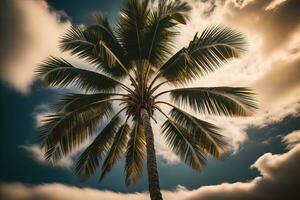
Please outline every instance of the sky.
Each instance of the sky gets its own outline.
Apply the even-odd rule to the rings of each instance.
[[[204,116],[207,120],[215,123],[224,129],[224,134],[230,139],[231,153],[221,162],[209,157],[205,169],[200,173],[194,171],[184,164],[167,148],[158,126],[154,125],[160,183],[164,199],[200,200],[283,199],[300,199],[299,187],[300,183],[300,118],[299,114],[300,104],[300,0],[186,0],[191,6],[190,21],[180,29],[181,34],[175,39],[176,49],[186,46],[197,32],[201,33],[207,26],[214,25],[228,26],[243,33],[247,37],[249,45],[247,52],[241,59],[233,60],[214,73],[192,83],[191,86],[250,86],[256,93],[259,104],[259,109],[254,116],[242,119]],[[66,91],[43,87],[35,77],[34,72],[40,62],[49,56],[60,56],[81,67],[89,67],[86,63],[59,50],[59,37],[72,25],[80,25],[89,23],[89,14],[99,10],[108,16],[110,23],[114,23],[122,4],[122,0],[72,0],[1,0],[0,5],[0,115],[0,199],[14,200],[103,199],[148,199],[146,172],[135,186],[127,188],[124,183],[123,168],[124,162],[122,158],[102,182],[98,183],[99,171],[88,182],[80,182],[74,171],[74,164],[82,148],[75,152],[69,157],[63,159],[53,166],[47,165],[43,158],[43,153],[37,142],[36,128],[47,112],[47,105],[55,100],[58,94]]]

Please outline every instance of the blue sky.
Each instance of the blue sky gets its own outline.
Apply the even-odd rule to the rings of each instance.
[[[298,134],[291,134],[300,130],[299,108],[300,90],[299,70],[300,60],[299,46],[300,22],[299,15],[296,8],[300,8],[299,1],[295,0],[278,1],[266,0],[241,1],[237,3],[230,0],[221,2],[210,0],[205,1],[189,0],[193,8],[190,23],[183,27],[182,35],[178,39],[178,48],[187,44],[194,34],[210,24],[222,24],[236,28],[248,36],[250,43],[249,54],[239,61],[234,61],[226,66],[214,75],[210,76],[192,85],[238,85],[251,86],[257,93],[260,104],[260,111],[252,118],[243,120],[237,119],[216,119],[216,123],[224,126],[225,132],[231,140],[234,153],[229,154],[223,161],[217,161],[209,157],[206,168],[200,174],[172,157],[174,155],[166,150],[162,141],[157,141],[160,182],[162,190],[169,190],[177,192],[179,196],[184,193],[190,195],[188,199],[196,199],[200,196],[207,200],[213,197],[204,186],[212,185],[218,190],[228,192],[228,198],[236,196],[222,187],[221,183],[229,183],[228,187],[234,188],[238,181],[245,185],[241,187],[248,187],[248,183],[256,184],[257,177],[272,173],[267,166],[272,162],[280,163],[274,153],[285,159],[291,159],[285,163],[300,162],[293,157],[300,151],[299,145],[290,150],[282,139],[288,135],[298,138]],[[115,0],[92,0],[88,1],[80,0],[71,1],[61,0],[38,1],[30,0],[22,2],[5,0],[2,4],[1,27],[11,25],[0,36],[0,42],[7,51],[0,50],[0,104],[1,116],[0,125],[1,129],[0,138],[0,194],[9,199],[22,199],[18,196],[14,197],[11,192],[16,186],[21,187],[29,194],[28,199],[34,199],[34,193],[32,189],[42,185],[51,187],[57,183],[62,184],[56,187],[68,187],[91,188],[115,192],[130,193],[147,191],[147,177],[146,172],[136,186],[128,188],[124,185],[123,168],[124,160],[122,159],[102,182],[97,182],[100,172],[96,173],[91,179],[83,183],[76,177],[73,166],[49,166],[42,162],[32,147],[37,144],[36,129],[38,116],[45,112],[45,105],[54,101],[59,93],[65,91],[45,88],[32,75],[39,61],[52,54],[60,55],[57,47],[57,36],[61,35],[71,24],[76,25],[89,23],[88,16],[91,12],[99,10],[107,15],[113,24],[123,1]],[[34,21],[35,16],[46,23],[40,27]],[[36,35],[44,26],[46,31],[42,32],[48,35]],[[247,197],[246,192],[237,190],[241,197]],[[276,164],[274,168],[280,170],[288,169]],[[18,42],[8,42],[15,38],[15,34],[19,36]],[[68,159],[72,161],[77,159],[78,153]],[[42,198],[48,198],[48,193],[42,193]],[[174,194],[166,192],[166,197],[170,197]],[[295,176],[300,178],[298,171]],[[263,195],[255,189],[258,195]],[[284,37],[284,41],[277,40]],[[184,185],[184,189],[177,188]],[[27,40],[34,37],[31,42]],[[86,65],[76,60],[81,65]],[[71,193],[67,199],[72,197]]]

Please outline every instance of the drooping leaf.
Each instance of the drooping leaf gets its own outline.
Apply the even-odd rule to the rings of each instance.
[[[128,139],[128,135],[130,131],[130,128],[127,123],[125,123],[119,128],[114,137],[114,140],[107,154],[102,166],[102,171],[100,179],[101,181],[107,173],[111,170],[114,164],[119,160],[120,156],[124,153],[127,143]]]
[[[69,94],[59,95],[59,96],[57,101],[50,107],[54,110],[58,112],[70,112],[76,110],[76,109],[91,103],[106,99],[107,99],[113,95],[114,94],[104,93],[89,94],[85,94],[67,93]]]
[[[142,124],[136,122],[130,134],[130,138],[128,144],[126,153],[125,170],[125,181],[126,185],[134,185],[138,180],[141,176],[143,172],[144,162],[145,153],[146,149],[146,143],[144,130]]]
[[[37,75],[42,78],[45,84],[49,86],[55,86],[62,87],[73,86],[86,91],[110,91],[115,89],[119,84],[119,82],[106,75],[91,71],[83,69],[77,68],[75,67],[65,60],[61,58],[50,57],[48,60],[44,61],[37,70]]]
[[[60,46],[63,51],[69,51],[73,54],[79,57],[84,59],[92,64],[96,65],[98,70],[103,71],[117,78],[121,77],[125,75],[124,71],[117,62],[113,62],[101,51],[100,42],[104,43],[111,52],[121,61],[127,64],[125,59],[124,52],[113,33],[108,23],[107,19],[103,15],[103,20],[97,19],[98,23],[85,28],[71,27],[64,35],[61,40],[61,46]]]
[[[90,32],[84,32],[84,28],[80,28],[75,26],[73,26],[61,37],[60,44],[60,49],[63,51],[69,51],[71,54],[76,55],[80,58],[82,58],[94,64],[98,63],[96,62],[101,62],[100,58],[97,55],[97,46],[98,42],[102,39],[102,37],[98,35],[89,33]]]
[[[78,176],[79,176],[81,180],[85,180],[94,174],[95,170],[99,167],[100,163],[100,159],[101,160],[104,153],[108,152],[114,137],[120,126],[121,125],[120,120],[121,122],[120,117],[116,116],[112,118],[102,130],[93,141],[83,152],[80,156],[76,164],[76,172]]]
[[[117,23],[116,33],[118,38],[126,53],[129,61],[133,61],[142,58],[142,43],[149,15],[148,4],[149,0],[126,0],[124,5],[120,12]]]
[[[222,135],[220,133],[221,129],[216,126],[215,125],[205,121],[201,120],[182,110],[176,107],[174,107],[170,112],[170,116],[173,121],[186,129],[193,139],[193,141],[199,145],[206,151],[216,158],[221,158],[222,154],[226,152],[227,143],[226,138]]]
[[[191,167],[196,170],[201,170],[205,164],[205,160],[206,152],[196,141],[186,128],[175,122],[170,119],[166,119],[168,120],[162,125],[162,132],[166,140],[167,144],[172,151],[181,158],[181,160]]]
[[[90,137],[94,133],[95,129],[99,123],[105,118],[109,118],[113,110],[110,102],[102,101],[98,101],[88,104],[70,112],[66,112],[50,115],[43,121],[43,125],[38,129],[39,135],[39,139],[46,152],[45,156],[48,161],[53,162],[57,161],[63,156],[69,155],[76,148]]]
[[[243,35],[240,33],[228,28],[224,28],[217,26],[215,27],[209,27],[203,31],[199,38],[196,33],[194,39],[190,43],[188,47],[184,47],[175,54],[161,67],[159,71],[160,75],[175,84],[182,84],[194,80],[207,73],[213,71],[221,66],[232,58],[236,58],[240,56],[245,50],[246,46],[246,41]]]
[[[188,19],[188,13],[191,9],[187,3],[179,0],[176,1],[164,0],[158,2],[158,8],[152,10],[149,15],[149,21],[145,31],[145,37],[143,41],[143,58],[148,59],[151,64],[155,67],[160,66],[165,59],[169,56],[174,46],[174,38],[179,32],[175,29],[177,24],[185,24]]]
[[[185,88],[175,89],[170,91],[170,95],[173,101],[181,106],[187,107],[188,106],[198,112],[218,115],[237,116],[250,116],[255,111],[257,107],[256,102],[254,98],[254,94],[249,88],[237,87],[197,87],[193,88]]]

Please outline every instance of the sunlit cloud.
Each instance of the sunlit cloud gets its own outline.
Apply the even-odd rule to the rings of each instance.
[[[290,133],[282,138],[283,142],[286,144],[289,149],[291,149],[295,147],[299,142],[300,144],[300,130],[295,130],[297,131],[294,131]]]
[[[23,1],[14,0],[10,1],[4,0],[1,4],[1,35],[0,39],[1,46],[0,63],[1,79],[17,90],[24,93],[29,92],[29,88],[34,78],[35,70],[40,62],[50,55],[60,55],[58,47],[58,43],[60,35],[72,24],[68,21],[61,21],[61,19],[63,12],[59,12],[51,11],[46,1],[29,0]]]
[[[271,10],[277,8],[275,7],[281,6],[279,5],[283,3],[287,0],[274,0],[264,9],[267,10]]]

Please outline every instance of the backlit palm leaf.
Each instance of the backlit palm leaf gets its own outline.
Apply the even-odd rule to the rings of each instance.
[[[169,91],[171,97],[174,102],[182,106],[186,107],[188,106],[193,109],[201,113],[215,114],[217,115],[240,116],[248,116],[252,114],[256,108],[256,103],[253,97],[253,93],[250,89],[246,88],[238,87],[196,87],[194,88],[186,88],[176,89]]]
[[[104,101],[98,101],[91,103],[70,112],[59,113],[54,115],[50,115],[43,121],[43,125],[39,129],[39,138],[41,142],[42,147],[44,147],[46,151],[46,159],[50,161],[55,161],[60,159],[64,155],[68,155],[91,135],[94,131],[97,126],[98,122],[110,116],[113,110],[110,102]]]
[[[170,116],[173,121],[186,129],[193,139],[193,141],[202,147],[206,151],[216,158],[221,158],[222,154],[226,151],[227,144],[226,140],[224,136],[220,134],[220,128],[219,128],[213,124],[210,123],[199,119],[178,108],[174,107],[170,112]]]
[[[162,133],[163,133],[166,140],[167,144],[172,151],[181,158],[181,160],[191,167],[196,170],[201,170],[202,168],[205,164],[205,159],[206,153],[204,149],[200,146],[186,128],[181,126],[177,123],[171,120],[172,119],[167,119],[167,120],[162,126]]]
[[[72,55],[76,55],[80,58],[86,59],[88,61],[94,64],[97,64],[97,62],[101,62],[100,58],[98,57],[96,52],[97,52],[96,46],[101,39],[101,36],[87,32],[85,34],[84,29],[85,28],[81,28],[74,26],[72,26],[62,37],[60,43],[60,49],[63,51],[70,51]]]
[[[124,62],[124,54],[122,48],[119,44],[112,32],[110,28],[107,21],[104,21],[100,24],[93,25],[88,27],[83,30],[77,27],[71,27],[64,35],[61,40],[61,49],[64,51],[69,51],[77,56],[86,60],[91,63],[96,65],[98,70],[103,71],[115,77],[120,77],[126,75],[117,62],[112,62],[110,57],[109,57],[101,51],[100,42],[105,43],[107,47],[119,57]],[[99,24],[102,21],[98,20]]]
[[[119,128],[114,137],[114,140],[107,154],[102,166],[102,171],[100,179],[101,181],[107,173],[112,169],[113,165],[117,162],[120,157],[124,152],[127,144],[128,139],[128,135],[130,131],[130,128],[127,123],[125,123]]]
[[[115,89],[119,82],[103,74],[83,69],[77,68],[72,65],[65,60],[60,58],[51,57],[47,60],[43,62],[40,66],[37,71],[38,75],[43,78],[43,80],[46,85],[53,86],[66,87],[71,85],[83,90],[88,91],[110,91]]]
[[[149,21],[145,31],[145,37],[143,41],[143,58],[149,59],[149,62],[155,67],[159,66],[166,58],[172,51],[174,43],[174,36],[178,34],[175,28],[176,25],[181,24],[185,24],[188,19],[187,15],[191,8],[189,6],[186,2],[178,1],[163,0],[158,3],[158,9],[154,11],[149,14]]]
[[[115,94],[104,93],[88,94],[84,94],[68,93],[70,94],[60,95],[59,97],[55,104],[50,107],[54,108],[52,109],[59,112],[70,112],[76,110],[76,109],[92,103],[98,101],[102,100],[107,99],[113,95]]]
[[[124,6],[120,12],[118,19],[116,32],[117,36],[127,55],[129,61],[133,61],[142,58],[142,43],[146,26],[148,21],[149,13],[148,4],[149,0],[126,0]]]
[[[142,174],[143,170],[144,163],[144,159],[146,148],[146,143],[144,130],[142,124],[136,122],[130,134],[130,139],[128,143],[126,154],[125,169],[125,181],[126,185],[131,185],[135,184]]]
[[[228,28],[214,27],[210,27],[203,31],[199,38],[196,33],[194,39],[190,43],[188,47],[184,47],[175,54],[160,68],[160,75],[174,83],[185,83],[200,77],[200,76],[216,69],[226,62],[231,58],[236,58],[240,56],[245,50],[245,39],[242,34]]]
[[[109,151],[109,148],[117,131],[121,124],[120,122],[120,118],[116,115],[116,116],[112,118],[109,122],[102,130],[93,141],[84,151],[80,156],[76,164],[76,172],[79,177],[83,180],[85,180],[94,174],[95,170],[99,167],[101,158],[102,158],[103,154]]]

